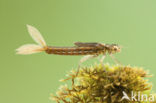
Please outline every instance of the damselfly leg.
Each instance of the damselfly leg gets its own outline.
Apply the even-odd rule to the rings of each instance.
[[[82,63],[90,59],[97,57],[99,55],[88,55],[83,57],[82,57],[79,62],[78,67],[77,74],[75,75],[78,75],[79,71],[80,68]]]
[[[103,62],[105,58],[105,55],[104,55],[100,58],[100,62],[103,66]]]
[[[105,55],[103,55],[100,60],[100,62],[102,66],[103,68],[104,66],[104,70],[105,72],[105,68],[103,62],[105,58]]]
[[[121,62],[116,59],[112,54],[109,54],[112,59],[113,59],[116,64],[120,64],[121,66]]]

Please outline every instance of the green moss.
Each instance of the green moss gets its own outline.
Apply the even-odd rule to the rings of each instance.
[[[67,80],[72,82],[71,86],[64,85],[66,86],[61,86],[61,87],[57,93],[57,96],[52,95],[52,99],[59,103],[107,103],[135,103],[129,101],[125,99],[126,100],[120,101],[123,96],[123,91],[127,93],[128,97],[129,96],[131,95],[131,91],[135,92],[146,93],[148,96],[150,92],[152,87],[150,83],[149,84],[145,78],[145,77],[149,77],[148,73],[141,68],[126,66],[114,66],[112,67],[108,65],[101,66],[99,63],[99,65],[95,65],[92,67],[85,67],[81,68],[78,74],[79,75],[76,75],[76,71],[73,70],[69,73],[67,78],[61,81],[67,81]],[[145,103],[143,102],[134,102],[137,103]]]

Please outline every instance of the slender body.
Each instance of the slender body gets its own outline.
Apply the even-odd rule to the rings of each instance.
[[[99,43],[97,43],[93,45],[88,45],[88,46],[86,45],[90,43],[82,43],[86,46],[80,46],[76,45],[75,47],[56,47],[48,46],[46,50],[45,49],[46,53],[50,54],[65,55],[93,55],[106,54],[106,52],[111,53],[115,52],[114,51],[116,52],[118,50],[117,45],[114,44],[110,45],[107,44],[107,45]],[[75,44],[80,43],[78,44],[83,44],[80,42],[76,42]],[[92,44],[91,42],[90,44]]]
[[[28,31],[31,36],[38,45],[34,44],[27,44],[22,46],[17,49],[15,50],[17,50],[17,54],[30,54],[34,53],[41,52],[45,51],[47,54],[66,55],[86,55],[85,57],[81,59],[79,64],[80,64],[85,61],[89,59],[90,58],[96,57],[101,54],[103,55],[103,56],[100,61],[102,62],[105,57],[106,52],[107,53],[111,55],[111,54],[115,53],[120,52],[120,47],[116,44],[111,44],[95,43],[97,42],[93,43],[89,43],[77,42],[73,43],[76,45],[72,47],[61,47],[47,46],[46,43],[43,38],[39,31],[34,27],[33,27],[29,25],[27,25]]]

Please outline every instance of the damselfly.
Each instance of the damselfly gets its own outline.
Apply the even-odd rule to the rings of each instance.
[[[65,55],[86,55],[80,60],[79,65],[79,66],[85,61],[91,58],[97,57],[98,56],[102,54],[103,55],[100,61],[102,63],[104,59],[106,54],[109,54],[116,62],[117,60],[111,55],[118,52],[120,52],[121,48],[116,44],[110,44],[96,43],[87,43],[79,42],[73,43],[76,45],[72,47],[59,47],[51,46],[47,46],[45,41],[40,33],[35,27],[28,25],[27,24],[28,31],[32,38],[36,41],[38,45],[34,44],[27,44],[22,46],[17,49],[17,54],[31,54],[39,52],[43,52],[44,51],[48,54]]]

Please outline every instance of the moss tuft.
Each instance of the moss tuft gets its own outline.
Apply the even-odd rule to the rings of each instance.
[[[61,81],[65,81],[69,80],[72,82],[71,86],[61,86],[59,90],[56,94],[58,95],[56,96],[52,95],[52,99],[56,101],[58,103],[104,103],[135,103],[129,101],[125,99],[122,102],[121,100],[123,96],[123,91],[127,93],[128,97],[129,96],[131,95],[131,91],[149,94],[151,90],[152,85],[146,81],[145,77],[149,77],[148,73],[141,68],[126,66],[116,66],[110,67],[109,65],[105,65],[103,66],[99,64],[92,67],[85,67],[81,68],[78,74],[79,75],[76,75],[76,71],[72,70],[68,75],[68,78]],[[145,103],[143,102],[134,102],[137,103]]]

